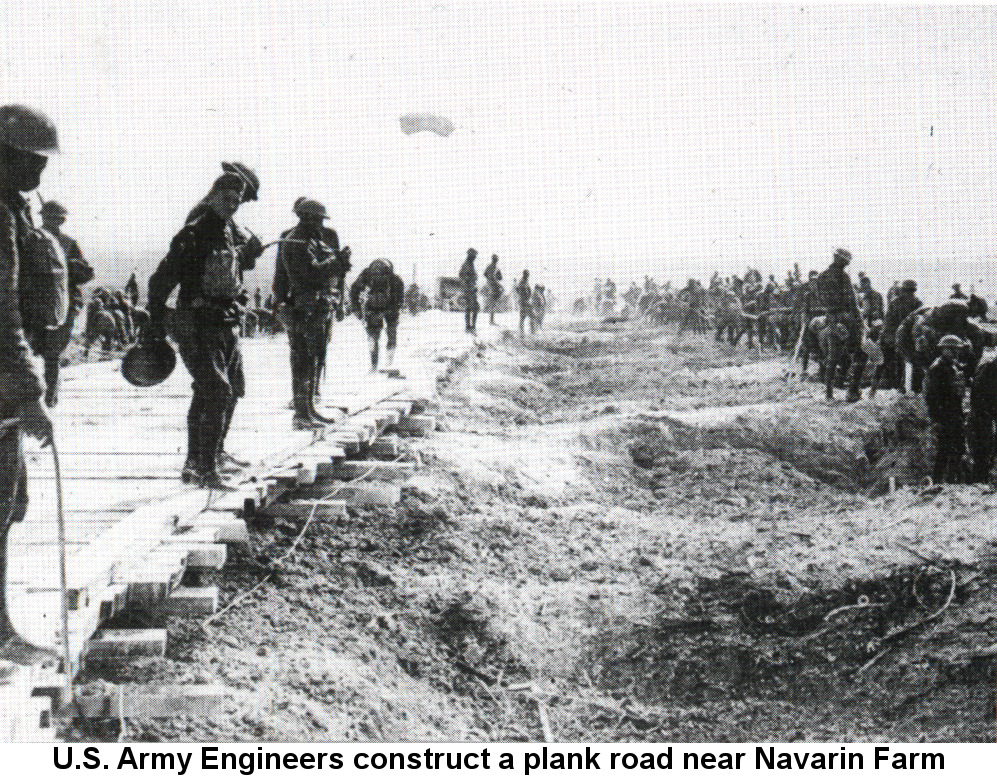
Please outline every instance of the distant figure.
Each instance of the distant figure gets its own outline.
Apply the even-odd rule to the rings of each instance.
[[[124,289],[125,293],[133,307],[137,307],[140,299],[140,293],[138,283],[136,277],[136,273],[133,271]]]
[[[547,304],[545,287],[537,284],[534,288],[531,300],[531,318],[530,323],[531,333],[534,333],[542,328]]]
[[[458,276],[462,286],[465,309],[465,328],[467,333],[476,334],[476,321],[479,310],[479,305],[477,295],[477,274],[474,264],[477,254],[475,248],[468,248],[466,259],[461,268]]]
[[[519,308],[519,331],[521,336],[525,335],[524,325],[528,318],[531,323],[531,334],[533,325],[532,314],[532,288],[529,281],[529,270],[524,270],[522,276],[515,289],[517,296]]]
[[[495,314],[498,308],[503,291],[503,287],[501,284],[502,274],[498,267],[498,256],[493,254],[490,262],[483,273],[486,280],[486,310],[489,314],[489,325],[495,325]]]
[[[607,316],[611,315],[615,313],[617,288],[615,282],[611,279],[607,279],[603,287],[603,314]]]
[[[254,305],[257,310],[261,309],[262,299],[262,295],[261,290],[258,286],[255,291],[254,298]]]
[[[864,273],[860,273],[859,278],[860,283],[858,292],[861,313],[866,325],[869,326],[875,321],[884,319],[884,303],[882,294],[872,288],[871,281]]]
[[[419,311],[421,299],[421,292],[417,284],[413,281],[406,291],[405,296],[405,304],[409,311],[410,315],[417,315]]]
[[[956,283],[952,285],[953,292],[950,297],[952,299],[960,299],[965,300],[969,298],[966,294],[962,292],[960,283]]]
[[[94,291],[87,308],[84,335],[84,358],[88,357],[90,349],[94,342],[100,341],[102,350],[107,353],[112,350],[118,337],[118,331],[115,319],[105,306],[105,299],[102,295],[102,288]]]
[[[371,372],[377,372],[379,361],[379,338],[383,326],[387,332],[387,368],[392,366],[396,349],[399,314],[404,302],[405,288],[403,281],[393,270],[391,263],[386,259],[377,259],[361,272],[350,288],[350,298],[353,311],[365,324],[368,337],[371,363]]]
[[[962,403],[965,392],[965,379],[956,358],[963,345],[962,339],[948,333],[939,342],[940,355],[932,365],[927,374],[925,393],[925,399],[934,431],[936,443],[936,452],[931,481],[937,484],[945,482],[958,482],[961,476],[961,461],[965,448],[965,438]]]
[[[66,321],[57,329],[52,332],[43,352],[45,367],[46,392],[45,397],[46,404],[51,407],[57,404],[59,379],[60,357],[69,344],[77,314],[85,307],[81,287],[92,280],[94,276],[94,270],[85,260],[76,241],[60,230],[69,212],[57,201],[48,201],[42,206],[41,213],[44,228],[57,239],[65,254],[68,271],[68,307]]]
[[[858,401],[861,397],[859,388],[867,357],[861,348],[862,322],[855,293],[849,276],[845,269],[852,259],[850,251],[837,249],[828,268],[816,278],[816,289],[827,319],[821,338],[827,343],[825,373],[826,397],[832,399],[835,378],[839,365],[844,369],[849,356],[851,360],[851,377],[846,398],[848,402]]]
[[[916,297],[917,283],[913,280],[905,280],[887,307],[879,342],[883,357],[883,361],[877,369],[869,395],[874,398],[877,388],[896,388],[902,392],[906,392],[905,363],[897,349],[897,331],[907,317],[922,307],[922,302]]]

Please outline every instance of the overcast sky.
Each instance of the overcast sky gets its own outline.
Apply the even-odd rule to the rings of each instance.
[[[749,264],[782,277],[794,261],[805,270],[825,267],[835,246],[846,246],[879,286],[913,275],[925,287],[988,280],[997,249],[993,196],[997,75],[993,47],[997,11],[989,8],[736,6],[407,2],[402,5],[352,2],[348,10],[306,0],[38,3],[7,0],[0,12],[2,100],[39,106],[57,120],[63,151],[44,175],[41,194],[64,202],[72,213],[67,226],[99,269],[125,278],[134,264],[144,279],[226,159],[254,166],[262,181],[260,200],[242,208],[236,218],[267,241],[294,222],[290,204],[301,194],[325,201],[342,241],[353,246],[356,265],[387,256],[408,281],[416,264],[420,284],[457,270],[468,246],[499,255],[508,280],[525,267],[567,295],[611,274],[622,287],[645,274],[676,279],[739,271]],[[457,128],[450,137],[401,134],[398,116],[429,111],[449,117]],[[261,261],[260,283],[269,284],[272,250]]]

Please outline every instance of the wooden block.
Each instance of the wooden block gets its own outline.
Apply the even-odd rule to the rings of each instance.
[[[100,597],[99,618],[99,622],[105,622],[120,612],[123,611],[127,603],[127,584],[114,584],[104,590]]]
[[[408,435],[423,436],[435,430],[436,421],[434,416],[418,415],[410,415],[402,418],[393,428],[397,432]]]
[[[217,611],[218,603],[218,586],[209,586],[207,587],[183,587],[173,590],[167,599],[165,609],[168,614],[188,617],[210,615]]]
[[[399,413],[399,415],[407,415],[411,413],[412,404],[411,401],[395,398],[390,398],[379,403],[376,407],[376,409],[388,409],[393,410]]]
[[[306,519],[312,516],[314,507],[314,520],[320,520],[344,518],[346,514],[346,502],[341,499],[325,500],[318,499],[314,500],[293,500],[289,502],[282,502],[273,504],[264,511],[265,515],[289,519]]]
[[[352,461],[342,461],[320,470],[317,476],[321,479],[355,480],[362,477],[374,481],[405,481],[414,474],[415,465],[410,462]]]
[[[387,483],[363,481],[349,485],[342,484],[337,487],[335,484],[323,484],[303,489],[301,493],[306,497],[310,494],[315,496],[324,497],[336,489],[336,499],[327,502],[343,502],[346,506],[369,505],[381,505],[390,506],[400,502],[401,487]]]
[[[397,434],[385,434],[373,441],[368,447],[368,452],[372,455],[378,458],[393,458],[399,455],[401,451],[399,438]]]
[[[336,459],[344,458],[346,454],[343,448],[335,443],[326,441],[321,441],[302,451],[302,456],[313,458],[323,461],[330,461]]]
[[[399,410],[379,405],[372,409],[372,413],[376,416],[380,426],[398,424],[402,414]]]
[[[168,549],[157,549],[145,560],[118,576],[119,582],[128,583],[127,602],[129,606],[137,606],[154,613],[161,609],[170,591],[178,585],[186,567],[187,551],[172,551]]]
[[[101,630],[86,643],[84,656],[89,661],[137,656],[165,656],[167,634],[165,629],[127,629],[125,630]]]
[[[212,530],[214,534],[214,542],[221,543],[249,543],[249,534],[245,519],[238,518],[230,513],[216,513],[206,512],[197,519],[196,530]]]
[[[223,568],[227,558],[228,547],[223,543],[214,544],[200,544],[196,547],[188,550],[187,568],[211,569],[216,570]]]

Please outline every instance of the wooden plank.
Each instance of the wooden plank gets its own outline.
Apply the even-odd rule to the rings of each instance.
[[[304,488],[296,493],[307,498],[314,497],[324,497],[335,491],[335,499],[327,502],[341,501],[345,503],[346,507],[364,505],[373,505],[390,506],[400,503],[401,486],[380,482],[372,482],[362,481],[351,484],[338,484],[331,482]],[[306,503],[311,500],[301,500]]]
[[[248,529],[245,519],[238,518],[230,513],[206,511],[199,516],[195,523],[194,530],[213,531],[214,535],[214,541],[220,543],[249,543]]]
[[[346,502],[341,499],[327,500],[317,499],[315,500],[293,500],[289,502],[276,503],[265,509],[264,514],[270,517],[279,518],[304,520],[311,516],[316,520],[321,520],[345,518],[346,514]]]
[[[368,453],[376,458],[387,459],[397,457],[401,452],[401,446],[398,434],[383,434],[368,445]]]
[[[174,536],[174,538],[166,540],[155,551],[168,548],[184,552],[186,556],[186,568],[221,569],[224,565],[227,558],[227,546],[223,543],[202,540],[195,542],[185,536]],[[198,535],[191,537],[205,537],[205,533],[201,530]]]
[[[388,462],[372,460],[373,461],[343,461],[330,465],[326,468],[322,467],[318,472],[318,479],[327,479],[350,480],[361,479],[375,481],[404,481],[413,476],[415,468],[415,464],[411,462]]]
[[[407,435],[424,436],[434,431],[436,426],[436,421],[434,416],[420,415],[410,415],[402,418],[397,425],[391,427],[394,431]]]
[[[165,610],[167,614],[187,617],[211,615],[217,611],[218,605],[218,586],[208,586],[206,587],[182,587],[172,590],[166,601]]]
[[[102,630],[96,634],[87,642],[84,655],[87,662],[139,656],[165,656],[167,633],[166,629],[145,629]]]

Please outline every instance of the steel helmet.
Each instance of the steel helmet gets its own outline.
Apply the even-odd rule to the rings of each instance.
[[[957,335],[949,334],[942,337],[938,343],[938,347],[941,348],[947,347],[960,348],[964,346],[963,342]]]
[[[49,215],[65,217],[68,215],[68,210],[63,205],[56,201],[52,200],[44,203],[42,206],[40,211],[42,215]]]
[[[0,106],[0,143],[21,151],[45,155],[59,152],[57,133],[54,123],[40,111],[21,105]]]
[[[258,199],[258,193],[260,185],[260,180],[254,171],[244,164],[237,162],[222,162],[222,168],[224,172],[234,174],[240,177],[245,184],[243,199],[244,202]]]
[[[294,212],[300,216],[308,216],[317,217],[326,220],[329,216],[324,205],[316,200],[306,198],[295,206]]]
[[[147,387],[157,385],[167,379],[172,373],[176,365],[176,352],[167,340],[158,340],[138,343],[129,349],[122,361],[121,371],[126,380],[133,385],[140,387]]]

